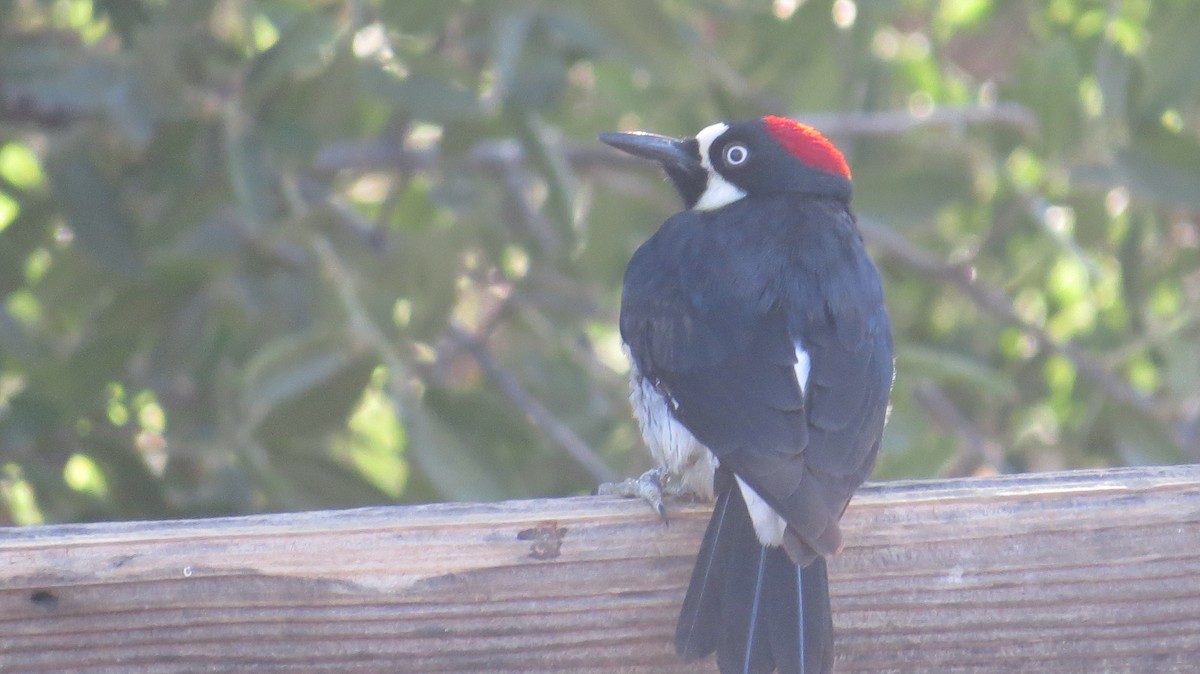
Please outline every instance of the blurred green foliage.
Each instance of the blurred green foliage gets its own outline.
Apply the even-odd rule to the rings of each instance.
[[[782,112],[815,123],[844,148],[855,174],[857,211],[884,274],[899,348],[895,402],[877,478],[1200,460],[1200,44],[1200,3],[1184,0],[984,0],[609,2],[412,0],[0,0],[0,522],[174,517],[390,502],[569,494],[646,466],[626,400],[626,367],[615,330],[621,273],[632,251],[677,205],[655,169],[617,156],[593,140],[598,131],[637,128],[685,136],[714,121]]]

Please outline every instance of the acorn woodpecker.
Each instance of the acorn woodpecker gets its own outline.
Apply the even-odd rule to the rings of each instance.
[[[818,131],[788,118],[772,117],[709,126],[691,138],[679,139],[644,133],[605,133],[600,140],[625,152],[660,162],[686,208],[668,219],[634,254],[624,276],[619,330],[632,362],[632,403],[645,440],[659,467],[648,477],[664,476],[715,503],[676,627],[676,650],[689,661],[716,652],[719,671],[819,674],[833,669],[833,631],[825,558],[842,548],[839,520],[853,493],[871,472],[880,444],[893,377],[893,343],[878,271],[866,253],[850,207],[851,174],[842,153]]]

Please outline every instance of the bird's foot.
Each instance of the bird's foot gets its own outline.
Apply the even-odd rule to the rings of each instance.
[[[647,502],[650,506],[665,522],[669,521],[666,507],[663,501],[664,496],[677,496],[686,493],[686,489],[682,484],[665,480],[667,473],[663,468],[659,467],[647,471],[637,478],[628,478],[620,482],[600,484],[597,490],[598,495],[622,496],[628,498],[639,498]]]

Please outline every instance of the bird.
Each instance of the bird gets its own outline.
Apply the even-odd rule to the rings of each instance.
[[[721,673],[823,674],[833,670],[833,629],[826,560],[843,547],[839,521],[853,494],[871,473],[881,442],[894,377],[893,340],[879,271],[868,254],[850,206],[853,180],[845,156],[817,129],[783,116],[764,117],[709,125],[692,137],[677,138],[642,132],[603,133],[598,140],[631,155],[659,162],[684,205],[633,253],[623,279],[618,330],[631,364],[631,405],[656,466],[638,481],[636,490],[665,515],[661,500],[664,483],[715,501],[680,612],[674,641],[678,654],[689,661],[715,654]]]

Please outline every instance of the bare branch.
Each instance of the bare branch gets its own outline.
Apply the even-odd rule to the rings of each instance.
[[[339,171],[437,171],[446,168],[439,147],[407,148],[393,138],[381,138],[347,140],[328,144],[319,151],[313,161],[312,169],[319,174],[327,174]],[[633,169],[647,168],[646,162],[601,145],[597,142],[568,142],[566,150],[567,161],[578,171],[602,167]],[[523,164],[525,159],[523,149],[514,139],[481,141],[466,156],[460,168],[472,171],[490,171]]]
[[[915,402],[923,408],[930,418],[961,438],[959,456],[942,472],[945,477],[965,477],[974,475],[983,467],[988,467],[998,472],[1007,472],[1008,467],[1002,445],[982,432],[935,383],[925,381],[913,386],[912,394]]]
[[[488,171],[497,177],[506,197],[506,204],[537,242],[538,246],[543,253],[554,255],[563,248],[562,239],[551,222],[529,199],[529,178],[522,168],[520,147],[514,151],[510,148],[503,152],[484,158],[475,153],[474,160],[480,168]]]
[[[1027,321],[1017,314],[1010,299],[1001,293],[975,280],[966,267],[949,265],[915,246],[885,226],[868,218],[859,217],[859,225],[865,238],[889,256],[922,275],[953,286],[973,301],[978,308],[1017,328],[1034,339],[1040,347],[1048,349],[1065,357],[1072,362],[1081,376],[1101,389],[1107,396],[1126,404],[1154,419],[1162,422],[1163,416],[1148,397],[1135,390],[1124,380],[1107,369],[1103,363],[1072,342],[1063,342],[1055,339],[1042,327]]]
[[[476,361],[483,372],[526,416],[529,421],[543,432],[589,473],[598,483],[616,480],[616,473],[596,455],[586,443],[539,401],[522,387],[516,377],[496,361],[485,344],[460,326],[452,324],[449,329],[453,337]]]
[[[407,363],[381,329],[372,319],[360,300],[355,281],[347,266],[336,253],[332,244],[322,235],[313,235],[309,245],[316,254],[322,273],[329,278],[338,296],[348,321],[348,330],[353,337],[374,350],[388,370],[390,386],[394,397],[398,397],[402,404],[399,411],[404,418],[404,408],[418,397],[418,393],[414,387]]]
[[[915,115],[906,111],[826,113],[809,113],[793,115],[829,135],[843,137],[900,135],[916,129],[943,126],[997,125],[1014,127],[1026,134],[1037,133],[1037,118],[1025,107],[1015,103],[999,103],[992,106],[950,106],[937,108],[926,115]],[[332,143],[319,150],[312,167],[321,174],[342,170],[365,171],[378,170],[433,171],[444,168],[444,161],[437,146],[416,149],[406,148],[392,136]],[[575,170],[586,170],[600,167],[649,169],[653,167],[641,160],[601,146],[590,139],[580,139],[566,145],[566,157]],[[524,151],[517,141],[509,139],[481,141],[466,155],[464,169],[479,171],[506,169],[525,163]]]
[[[1003,102],[988,106],[949,106],[935,108],[926,115],[916,115],[907,111],[825,113],[813,114],[796,114],[795,118],[811,125],[827,135],[842,137],[855,136],[860,137],[902,135],[913,130],[927,127],[952,126],[996,125],[1013,127],[1028,135],[1036,134],[1038,127],[1036,116],[1027,108],[1017,103]]]

